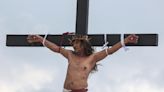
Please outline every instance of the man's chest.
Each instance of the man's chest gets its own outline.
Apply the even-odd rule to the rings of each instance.
[[[76,71],[86,71],[90,69],[90,65],[89,61],[85,60],[72,60],[74,61],[70,61],[69,64],[70,69]]]
[[[91,69],[91,65],[92,59],[88,57],[84,58],[79,57],[75,57],[69,60],[69,67],[71,70],[78,71],[89,71]]]

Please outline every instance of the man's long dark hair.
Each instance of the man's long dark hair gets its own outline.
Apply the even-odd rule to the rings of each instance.
[[[81,46],[83,46],[84,52],[86,56],[89,56],[94,53],[95,50],[94,49],[89,41],[85,40],[81,40]],[[94,67],[93,67],[91,72],[93,72],[98,71],[97,66],[97,65],[96,63]]]
[[[80,44],[84,50],[84,54],[87,56],[89,56],[94,53],[95,50],[94,49],[89,41],[89,39],[87,38],[85,39],[86,36],[85,36],[77,35],[79,36],[75,36],[72,40],[71,43],[72,45],[75,41],[79,41],[80,43]],[[93,67],[91,72],[93,73],[94,72],[98,71],[97,65],[96,63],[94,67]]]

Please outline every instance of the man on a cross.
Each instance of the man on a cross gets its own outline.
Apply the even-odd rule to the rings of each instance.
[[[119,42],[114,45],[110,48],[108,48],[104,50],[98,52],[94,52],[94,50],[91,45],[87,36],[74,36],[70,42],[74,49],[74,51],[70,50],[68,50],[59,46],[58,45],[47,40],[44,40],[44,38],[38,35],[29,35],[27,39],[29,43],[33,43],[38,42],[43,43],[44,46],[55,52],[59,53],[65,57],[68,61],[68,66],[67,73],[64,85],[64,89],[63,92],[87,92],[88,83],[87,82],[89,74],[94,71],[97,71],[97,63],[109,55],[113,54],[115,52],[121,48],[123,46],[121,42]],[[124,44],[131,43],[132,43],[136,44],[138,41],[138,36],[134,35],[130,35],[124,39]]]

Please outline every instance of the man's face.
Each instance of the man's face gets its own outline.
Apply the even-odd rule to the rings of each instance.
[[[77,52],[81,52],[83,49],[81,45],[81,41],[79,40],[75,40],[73,43],[73,47],[76,53]]]

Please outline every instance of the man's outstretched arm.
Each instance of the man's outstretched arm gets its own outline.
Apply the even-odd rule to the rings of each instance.
[[[67,50],[63,48],[62,48],[54,43],[51,42],[47,40],[44,41],[44,43],[43,42],[44,38],[38,35],[29,35],[27,38],[28,42],[30,43],[34,43],[38,42],[44,44],[44,47],[45,46],[51,50],[55,52],[60,53],[65,57],[68,58],[68,56],[69,50]]]
[[[121,42],[119,42],[117,43],[110,48],[109,48],[105,50],[103,50],[94,54],[93,54],[95,58],[96,63],[97,62],[103,59],[107,56],[114,53],[122,47],[122,46]],[[124,39],[124,44],[131,43],[132,43],[136,44],[138,41],[138,36],[134,35],[129,35],[128,37]]]

